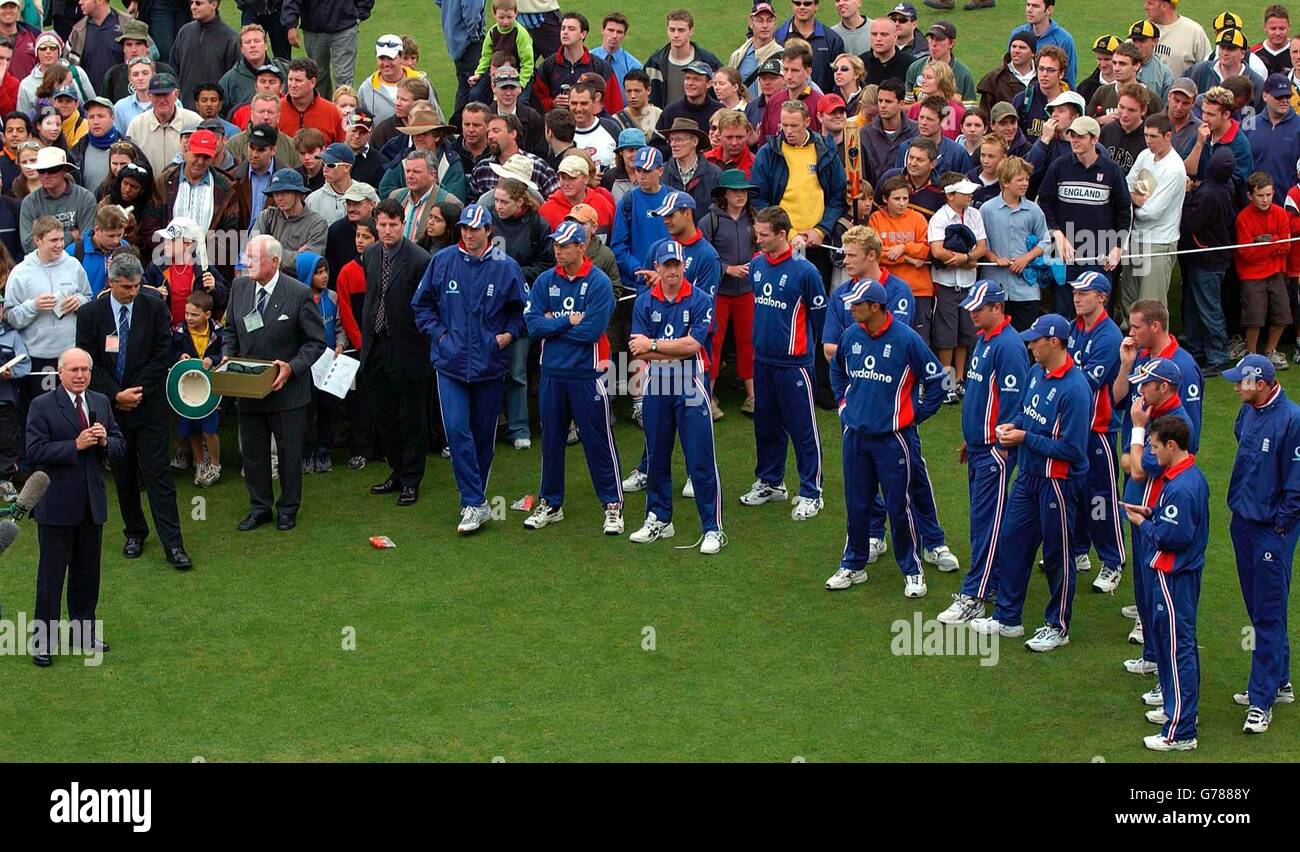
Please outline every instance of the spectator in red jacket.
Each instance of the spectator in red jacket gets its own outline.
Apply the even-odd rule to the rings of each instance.
[[[553,229],[557,228],[575,205],[583,203],[591,205],[598,213],[600,230],[607,232],[611,228],[614,213],[611,195],[606,191],[599,191],[590,187],[589,182],[592,169],[588,159],[577,153],[572,153],[565,157],[557,170],[560,188],[551,195],[540,208],[539,213]]]
[[[342,114],[334,104],[316,92],[316,86],[319,73],[316,63],[309,59],[297,59],[290,62],[287,77],[287,95],[283,97],[279,126],[280,132],[292,137],[303,127],[312,127],[320,131],[326,138],[327,144],[344,141],[345,136],[342,125]]]
[[[19,81],[10,71],[14,54],[13,46],[8,42],[0,39],[0,115],[8,114],[16,109],[19,88]]]
[[[1250,204],[1239,213],[1236,220],[1236,243],[1257,245],[1234,249],[1235,266],[1241,283],[1241,324],[1245,338],[1247,355],[1257,352],[1260,330],[1267,325],[1268,332],[1264,354],[1279,369],[1286,369],[1288,364],[1284,355],[1276,349],[1282,333],[1292,321],[1292,317],[1285,275],[1290,246],[1287,242],[1291,234],[1289,216],[1282,208],[1273,203],[1274,195],[1273,179],[1267,172],[1257,171],[1249,176],[1247,182]]]

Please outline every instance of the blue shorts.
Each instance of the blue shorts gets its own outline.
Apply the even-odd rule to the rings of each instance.
[[[178,425],[179,436],[183,439],[199,436],[200,434],[213,435],[219,434],[219,409],[214,411],[206,417],[201,419],[179,418]]]

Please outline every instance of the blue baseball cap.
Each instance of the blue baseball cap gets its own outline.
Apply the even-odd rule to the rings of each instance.
[[[851,289],[840,297],[846,307],[863,302],[869,302],[884,305],[888,303],[888,297],[884,286],[874,279],[863,279],[856,282]]]
[[[659,207],[653,210],[648,214],[654,217],[665,217],[678,210],[685,209],[695,210],[696,205],[692,196],[684,192],[674,191],[668,193]]]
[[[684,255],[682,247],[679,243],[674,240],[666,240],[661,243],[655,252],[654,261],[655,265],[664,264],[670,262],[684,263]]]
[[[626,128],[620,132],[615,149],[616,152],[630,148],[640,149],[647,146],[647,139],[644,132],[639,128]]]
[[[305,195],[309,193],[301,174],[294,169],[282,168],[273,173],[270,183],[264,190],[264,194],[268,195],[282,191],[290,191]]]
[[[1109,278],[1102,273],[1093,271],[1084,273],[1069,284],[1073,290],[1079,292],[1095,291],[1109,295],[1113,289]]]
[[[1241,381],[1251,379],[1271,381],[1275,380],[1276,373],[1274,365],[1265,356],[1258,354],[1249,354],[1242,358],[1235,367],[1227,369],[1223,373],[1224,378],[1235,383]]]
[[[961,308],[968,311],[972,311],[992,303],[1002,303],[1006,301],[1004,292],[996,282],[989,280],[980,280],[971,286],[966,297],[961,303]]]
[[[659,150],[650,146],[646,146],[639,149],[634,156],[633,163],[633,167],[639,170],[647,171],[662,168],[664,164],[663,156]]]
[[[1062,340],[1067,340],[1070,334],[1071,322],[1059,314],[1046,314],[1039,317],[1030,328],[1020,333],[1022,340],[1026,342],[1032,342],[1044,337],[1055,337]]]
[[[1182,383],[1182,371],[1175,362],[1166,358],[1158,358],[1147,362],[1129,375],[1128,380],[1131,385],[1136,387],[1153,380],[1163,381],[1176,387]]]
[[[458,220],[460,225],[474,229],[479,229],[491,226],[491,217],[489,211],[484,206],[477,204],[470,204],[463,209]]]
[[[588,241],[588,234],[582,224],[575,221],[564,220],[550,236],[556,246],[584,243]]]
[[[322,155],[322,160],[323,164],[331,165],[343,163],[351,165],[355,163],[355,154],[349,146],[343,143],[333,143],[325,149]]]

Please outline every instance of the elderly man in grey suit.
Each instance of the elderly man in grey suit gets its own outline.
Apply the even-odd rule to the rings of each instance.
[[[272,360],[278,372],[270,394],[262,399],[239,399],[238,410],[246,485],[250,496],[250,513],[238,524],[239,531],[250,531],[272,520],[271,435],[278,446],[281,490],[276,519],[279,531],[294,528],[301,499],[301,456],[312,391],[311,367],[326,348],[323,321],[309,287],[279,270],[283,250],[279,242],[266,234],[250,239],[247,249],[248,276],[236,278],[231,290],[223,336],[224,357]]]

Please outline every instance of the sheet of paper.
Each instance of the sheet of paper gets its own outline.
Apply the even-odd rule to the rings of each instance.
[[[2,365],[0,365],[0,372],[11,369],[28,357],[26,353],[18,353],[14,358]]]
[[[312,367],[313,382],[316,387],[341,399],[345,398],[348,392],[355,384],[355,378],[360,366],[360,361],[345,355],[336,356],[333,349],[326,349]]]

